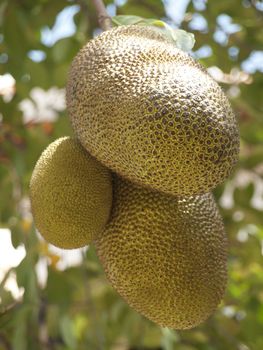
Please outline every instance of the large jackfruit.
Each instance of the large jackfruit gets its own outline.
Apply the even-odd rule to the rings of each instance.
[[[78,248],[89,244],[95,235],[102,231],[109,217],[112,203],[112,192],[111,175],[108,169],[107,169],[95,159],[89,155],[77,140],[69,137],[63,137],[50,144],[42,154],[39,159],[34,169],[30,184],[30,194],[33,216],[37,228],[46,240],[58,247],[67,249]]]
[[[95,244],[97,252],[106,274],[112,285],[130,306],[151,320],[162,326],[178,329],[185,329],[193,327],[205,320],[213,312],[223,296],[227,278],[226,258],[227,242],[222,221],[215,202],[211,194],[178,199],[174,197],[149,190],[135,185],[119,178],[115,178],[113,188],[113,206],[111,219],[103,233],[96,237]]]
[[[186,53],[177,48],[161,33],[152,27],[133,25],[118,27],[103,33],[87,44],[74,59],[70,72],[67,88],[67,104],[73,127],[82,144],[90,153],[107,166],[132,182],[174,195],[191,195],[207,192],[228,177],[237,160],[239,151],[239,138],[236,120],[226,97],[216,82],[211,78],[203,67]]]

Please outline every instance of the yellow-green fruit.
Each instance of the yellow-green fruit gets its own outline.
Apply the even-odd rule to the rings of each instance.
[[[86,151],[77,140],[69,137],[63,137],[50,144],[42,154],[39,159],[34,169],[30,184],[30,195],[33,215],[36,227],[45,239],[49,242],[58,247],[67,249],[78,248],[89,244],[95,236],[103,230],[109,217],[112,203],[112,192],[111,175],[108,169],[87,153]]]
[[[159,325],[177,329],[185,329],[193,327],[205,320],[215,309],[223,296],[227,279],[227,269],[226,265],[227,253],[227,242],[221,218],[212,195],[208,194],[180,199],[148,190],[118,178],[114,179],[113,190],[113,207],[110,221],[102,234],[98,235],[94,241],[98,255],[108,278],[112,285],[123,298],[136,310]]]
[[[133,26],[121,26],[105,32],[89,42],[78,54],[72,64],[67,87],[67,104],[73,127],[82,144],[90,153],[107,166],[130,181],[167,193],[177,195],[193,195],[207,192],[228,177],[237,160],[239,151],[239,137],[236,120],[229,103],[222,90],[201,65],[186,53],[177,48],[162,34],[152,27],[132,25]]]

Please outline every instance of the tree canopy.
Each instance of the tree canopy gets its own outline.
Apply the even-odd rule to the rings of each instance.
[[[212,76],[222,87],[230,99],[239,122],[241,137],[240,161],[231,178],[213,192],[221,209],[229,240],[229,280],[226,294],[222,304],[212,317],[200,326],[189,331],[175,331],[158,327],[128,307],[107,282],[93,248],[83,249],[78,252],[81,257],[78,264],[63,265],[63,257],[66,253],[55,250],[38,236],[35,230],[30,209],[28,194],[29,183],[33,168],[43,149],[56,138],[73,134],[65,106],[64,90],[71,61],[82,46],[95,35],[100,33],[94,8],[89,0],[1,0],[0,5],[0,221],[0,228],[8,228],[11,232],[13,248],[24,247],[25,255],[21,262],[0,275],[0,349],[26,350],[31,349],[81,350],[86,349],[137,350],[141,349],[184,350],[258,350],[263,349],[263,269],[262,265],[263,243],[263,101],[262,97],[263,83],[263,3],[258,0],[192,0],[184,1],[162,0],[105,0],[109,15],[130,15],[161,19],[172,25],[193,33],[196,42],[191,54],[204,65]],[[16,297],[8,287],[10,279],[23,291]],[[48,278],[41,279],[44,269]],[[8,231],[0,231],[3,236]]]

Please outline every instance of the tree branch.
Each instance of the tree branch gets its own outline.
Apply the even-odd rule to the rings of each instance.
[[[106,8],[103,2],[103,0],[92,0],[93,3],[97,13],[98,20],[99,26],[100,24],[101,29],[105,31],[111,29],[112,25],[111,17],[108,14],[106,10]]]

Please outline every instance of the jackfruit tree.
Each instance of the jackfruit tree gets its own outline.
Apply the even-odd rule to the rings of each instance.
[[[244,349],[258,350],[262,348],[261,290],[263,286],[261,257],[262,233],[262,110],[261,90],[262,7],[259,2],[185,1],[185,11],[177,1],[163,1],[106,0],[107,14],[101,1],[59,1],[12,2],[4,0],[0,6],[0,114],[0,157],[1,163],[0,224],[11,231],[12,244],[23,256],[18,263],[12,258],[11,268],[0,274],[1,321],[0,349],[108,349],[143,350]],[[1,264],[9,253],[2,241]],[[73,257],[78,255],[79,265],[73,266]],[[239,135],[237,124],[240,128],[241,143],[239,163]],[[1,230],[1,238],[10,233]]]
[[[36,164],[30,183],[30,195],[33,218],[36,226],[46,241],[60,248],[72,249],[92,244],[93,240],[109,280],[131,306],[158,325],[175,329],[194,328],[209,317],[223,297],[227,278],[225,233],[220,216],[209,192],[221,181],[227,177],[237,160],[239,149],[239,138],[236,120],[228,101],[218,86],[200,65],[182,51],[190,35],[186,33],[178,39],[177,32],[161,21],[145,22],[140,18],[140,24],[123,25],[116,29],[111,28],[90,42],[74,59],[67,86],[67,105],[75,132],[85,148],[81,146],[77,139],[61,138],[49,145]],[[121,180],[115,180],[113,200],[110,169],[116,171],[115,179],[123,174],[143,187],[135,188],[132,181],[123,192]],[[150,274],[154,261],[156,265],[154,275]],[[100,6],[104,10],[102,1],[96,1]],[[109,169],[100,164],[100,159]]]

